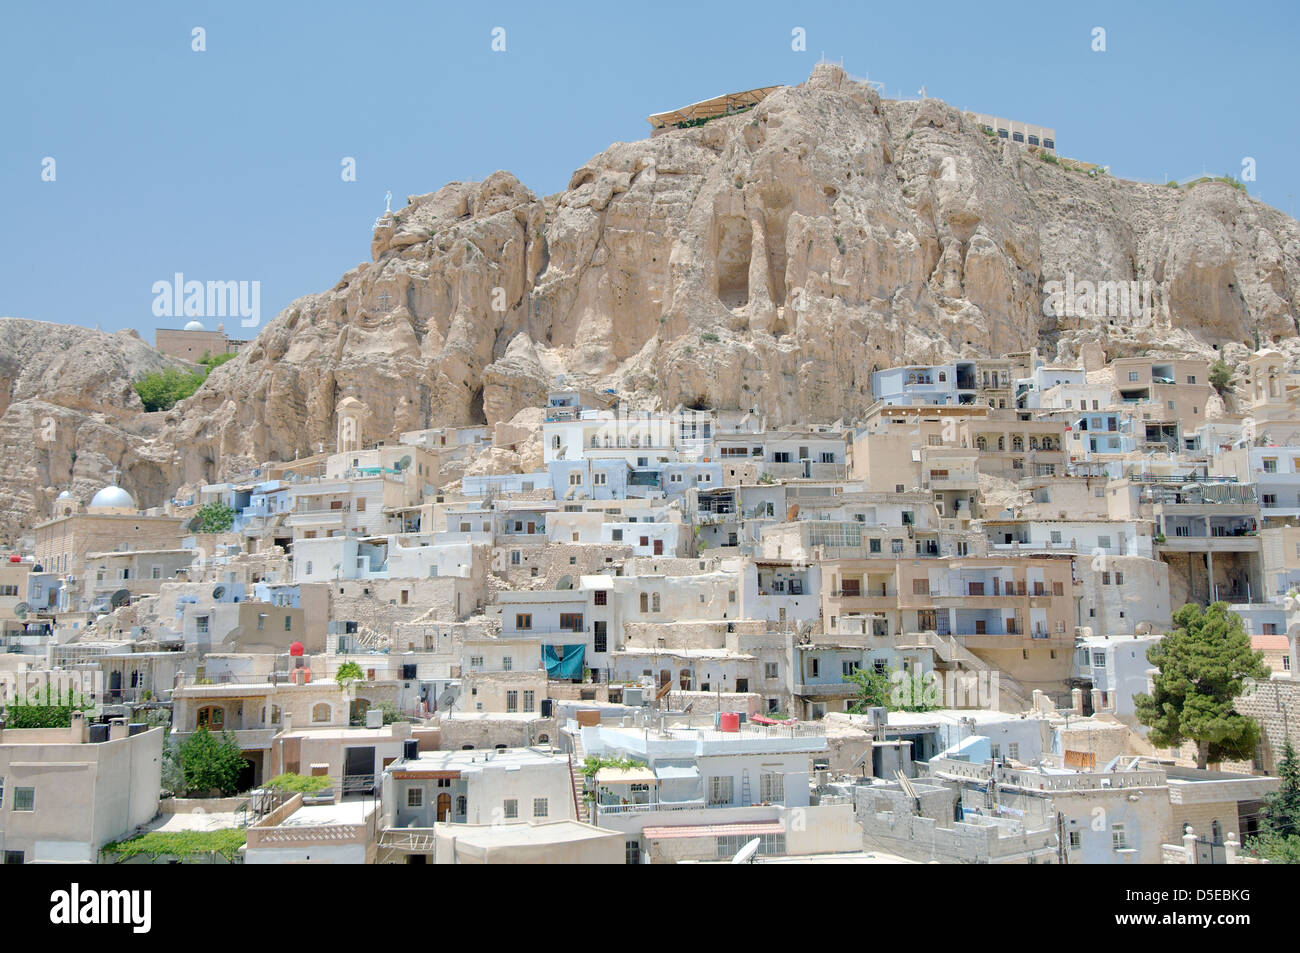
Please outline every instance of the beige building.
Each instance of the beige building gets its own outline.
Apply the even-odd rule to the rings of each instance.
[[[154,348],[162,353],[194,363],[205,357],[214,357],[229,353],[237,353],[241,345],[248,342],[231,340],[227,337],[223,325],[219,324],[216,331],[207,331],[200,321],[191,321],[182,329],[156,329]]]
[[[137,510],[134,499],[121,487],[109,486],[97,492],[84,510],[68,496],[56,501],[54,518],[33,528],[36,561],[46,571],[60,574],[65,580],[59,612],[84,611],[93,599],[93,594],[84,591],[83,586],[89,554],[131,550],[178,550],[184,530],[182,518],[146,515]]]
[[[91,730],[82,714],[75,712],[71,729],[0,729],[0,782],[3,786],[3,800],[0,804],[0,843],[5,863],[96,863],[101,847],[130,833],[153,818],[159,806],[163,729],[156,728],[132,734],[124,719],[110,726],[95,726],[95,731],[106,731],[107,740],[91,741]]]

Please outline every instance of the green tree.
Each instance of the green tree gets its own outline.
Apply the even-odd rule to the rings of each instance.
[[[1278,773],[1282,784],[1277,791],[1267,796],[1260,818],[1260,833],[1248,840],[1245,846],[1250,853],[1275,863],[1300,864],[1300,761],[1289,738],[1285,743]]]
[[[1215,388],[1218,393],[1222,394],[1227,388],[1232,376],[1232,370],[1220,357],[1211,367],[1209,377],[1211,385]]]
[[[873,668],[855,668],[844,676],[845,680],[856,686],[858,693],[856,699],[850,703],[848,710],[852,713],[865,714],[868,709],[876,707],[889,707],[889,698],[891,690],[890,676],[886,673],[877,671]]]
[[[342,686],[346,686],[349,682],[361,680],[364,676],[359,664],[354,661],[346,661],[340,665],[336,673],[335,678],[336,682]]]
[[[238,781],[244,762],[241,749],[233,733],[225,731],[218,737],[205,728],[200,728],[188,737],[179,748],[185,790],[187,794],[203,796],[228,796],[238,792]]]
[[[187,372],[174,368],[168,368],[163,370],[146,374],[133,385],[147,412],[161,411],[170,409],[179,401],[189,397],[195,393],[206,377],[206,372]]]
[[[1261,815],[1261,824],[1265,829],[1283,836],[1300,835],[1300,761],[1289,738],[1285,743],[1278,773],[1281,783],[1277,791],[1267,796]]]
[[[236,514],[234,509],[222,500],[215,500],[200,507],[190,525],[193,530],[200,533],[224,533],[230,530]]]
[[[1214,602],[1207,609],[1188,603],[1174,613],[1175,630],[1147,651],[1147,659],[1160,670],[1153,678],[1154,693],[1134,695],[1137,718],[1150,728],[1148,740],[1157,747],[1176,747],[1189,740],[1196,743],[1198,767],[1204,769],[1209,762],[1252,757],[1261,734],[1256,720],[1234,711],[1234,699],[1242,693],[1246,679],[1267,679],[1271,671],[1263,663],[1263,653],[1253,651],[1239,616],[1229,611],[1227,602]]]

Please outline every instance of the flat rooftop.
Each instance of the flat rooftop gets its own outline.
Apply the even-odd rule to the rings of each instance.
[[[529,823],[476,825],[459,823],[451,824],[441,823],[437,825],[439,832],[453,836],[458,843],[485,848],[519,845],[534,845],[557,844],[616,837],[622,839],[624,835],[618,831],[604,829],[573,820],[560,820],[546,823],[535,824]]]

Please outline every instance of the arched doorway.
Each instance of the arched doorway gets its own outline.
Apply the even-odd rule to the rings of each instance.
[[[451,796],[446,793],[439,793],[436,804],[437,812],[437,821],[442,822],[447,821],[450,810],[451,802]]]

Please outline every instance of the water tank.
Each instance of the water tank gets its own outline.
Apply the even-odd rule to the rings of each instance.
[[[546,718],[552,717],[553,707],[553,701],[549,697],[540,701],[540,711],[541,717]]]
[[[378,729],[383,727],[383,713],[382,709],[374,708],[366,710],[365,721],[366,729]]]
[[[641,707],[644,703],[643,693],[641,687],[625,687],[623,690],[623,704],[633,707]]]
[[[721,712],[719,720],[719,730],[725,732],[739,732],[739,714],[736,712]]]
[[[89,726],[89,742],[93,744],[103,743],[109,741],[109,726],[105,724],[94,724]]]
[[[128,726],[128,737],[133,736],[147,731],[149,727],[147,723],[130,723]]]
[[[406,739],[403,743],[403,756],[405,760],[418,760],[419,754],[419,743],[417,739]]]

